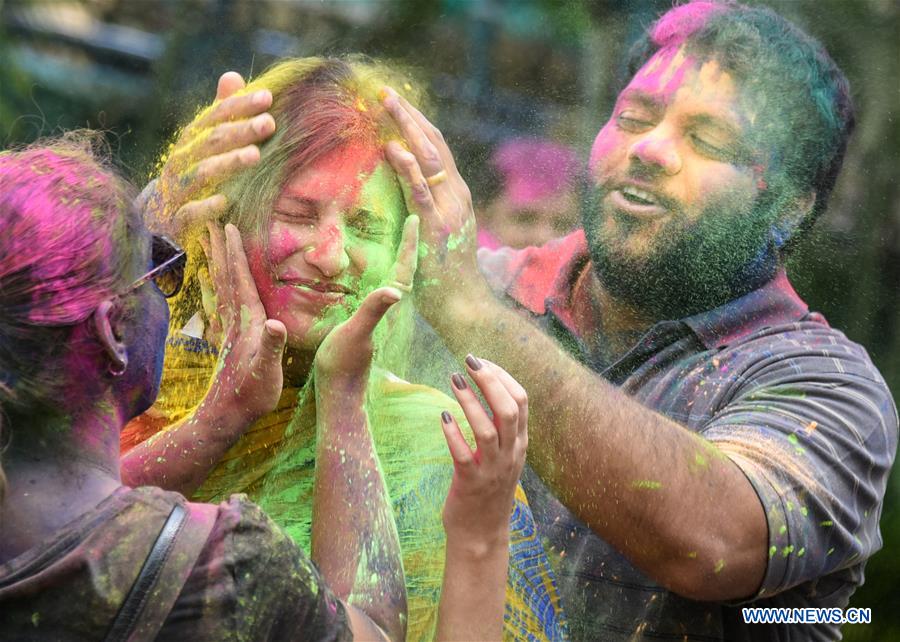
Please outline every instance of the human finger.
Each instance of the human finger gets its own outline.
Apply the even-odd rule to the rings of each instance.
[[[418,236],[419,218],[414,214],[408,216],[405,221],[397,257],[393,270],[393,282],[400,289],[409,291],[412,286],[417,266],[418,254]]]
[[[287,331],[283,322],[273,319],[267,319],[264,324],[260,346],[254,361],[255,370],[264,373],[270,372],[275,368],[280,368],[287,338]]]
[[[459,205],[461,194],[456,193],[461,185],[465,185],[452,163],[452,155],[441,137],[438,143],[445,153],[441,153],[436,145],[426,134],[411,112],[414,108],[390,87],[385,87],[386,98],[384,104],[396,121],[411,151],[416,158],[438,208],[449,208]],[[422,118],[424,126],[430,129],[434,127],[416,110]],[[443,158],[444,154],[451,159],[451,165],[446,165]]]
[[[238,150],[253,144],[262,143],[274,133],[276,125],[273,117],[267,113],[262,113],[251,118],[222,123],[199,132],[186,144],[179,147],[173,151],[169,158],[176,166],[186,166],[200,159],[208,158],[234,150]]]
[[[178,238],[186,230],[204,225],[209,221],[215,220],[225,209],[227,205],[227,199],[220,193],[207,198],[188,202],[180,208],[170,226],[170,232]]]
[[[397,94],[400,103],[418,125],[421,130],[433,145],[441,158],[442,166],[452,174],[458,175],[458,171],[452,153],[447,145],[442,133],[422,112],[410,103],[401,95]]]
[[[192,177],[191,184],[187,186],[186,193],[190,194],[205,187],[213,182],[220,182],[241,170],[256,164],[260,158],[259,148],[252,144],[244,147],[205,158],[197,163],[191,171]]]
[[[388,159],[398,176],[408,209],[412,212],[424,217],[433,219],[440,216],[435,203],[430,189],[423,175],[420,167],[414,155],[403,148],[398,141],[389,141],[386,146],[386,154]]]
[[[493,415],[493,423],[497,430],[501,449],[511,449],[515,442],[519,425],[519,405],[505,385],[501,382],[497,373],[493,369],[482,367],[474,371],[467,362],[467,366],[470,375],[482,394]]]
[[[484,453],[491,458],[495,455],[499,447],[499,435],[497,429],[471,388],[461,374],[455,373],[451,375],[452,390],[466,417],[474,435],[479,452]]]
[[[248,321],[262,322],[265,318],[265,311],[259,297],[255,282],[250,271],[249,265],[238,228],[230,223],[225,225],[225,231],[229,262],[232,278],[233,295],[236,309],[240,308],[243,327],[244,321],[245,309],[249,315]]]
[[[402,294],[398,289],[391,287],[381,287],[368,294],[359,307],[347,321],[342,329],[342,338],[350,345],[361,345],[370,341],[375,328],[389,308],[402,298]]]
[[[244,118],[249,118],[267,111],[272,104],[272,93],[267,89],[261,89],[251,92],[240,92],[216,103],[204,112],[183,131],[182,138],[219,124]]]
[[[220,76],[217,86],[216,100],[222,100],[231,96],[238,91],[245,87],[245,82],[242,76],[238,73],[234,71],[227,71]]]
[[[509,393],[518,406],[518,436],[527,435],[528,415],[528,398],[527,393],[523,386],[503,368],[488,360],[470,354],[464,359],[471,376],[478,382],[479,372],[482,368],[490,369]]]
[[[228,329],[231,325],[232,318],[233,302],[232,298],[234,289],[228,264],[225,242],[220,229],[213,222],[207,222],[207,229],[209,234],[208,253],[208,263],[210,278],[216,295],[217,313],[224,329]]]
[[[223,330],[218,312],[218,299],[214,287],[212,283],[208,266],[209,264],[209,242],[201,236],[200,243],[204,248],[204,252],[207,258],[207,266],[202,266],[197,269],[197,278],[200,288],[201,306],[205,317],[209,327],[210,336],[215,337],[220,337]]]
[[[458,424],[451,414],[447,411],[441,412],[441,426],[452,458],[455,464],[459,467],[465,468],[471,465],[474,461],[474,454],[465,439]]]
[[[219,183],[241,170],[256,164],[261,157],[257,145],[249,145],[244,147],[203,159],[193,164],[186,163],[187,156],[167,162],[167,172],[168,177],[160,187],[161,197],[167,204],[184,203],[190,200],[214,183]]]
[[[436,174],[444,169],[442,161],[437,149],[405,106],[399,94],[390,87],[385,87],[384,91],[386,95],[383,104],[397,124],[404,138],[419,162],[423,172],[428,176]]]

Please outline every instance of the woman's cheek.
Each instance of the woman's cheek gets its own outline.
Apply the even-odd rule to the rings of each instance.
[[[366,293],[382,285],[388,277],[394,259],[393,252],[388,248],[372,243],[364,243],[354,250],[356,256],[354,260],[360,268],[360,287],[361,293]]]

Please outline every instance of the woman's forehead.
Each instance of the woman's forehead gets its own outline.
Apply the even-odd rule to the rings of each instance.
[[[381,150],[371,144],[349,143],[327,153],[308,165],[299,169],[289,177],[281,195],[316,202],[336,200],[354,202],[358,200],[364,185],[384,158]]]

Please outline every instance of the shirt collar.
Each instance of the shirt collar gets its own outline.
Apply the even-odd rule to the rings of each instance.
[[[797,322],[809,314],[808,306],[799,296],[790,283],[784,270],[780,269],[770,281],[758,289],[715,309],[694,315],[683,320],[695,333],[708,349],[731,344],[765,327]]]

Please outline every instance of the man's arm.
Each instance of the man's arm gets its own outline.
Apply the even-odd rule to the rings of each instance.
[[[476,268],[471,197],[439,132],[406,102],[388,90],[384,103],[403,131],[411,152],[396,143],[389,143],[386,153],[404,183],[409,207],[422,218],[422,236],[428,248],[421,258],[417,299],[421,311],[457,356],[471,349],[501,365],[528,390],[531,401],[531,444],[528,460],[559,498],[582,520],[653,579],[677,593],[695,599],[721,600],[748,597],[758,589],[766,568],[767,524],[762,505],[747,477],[716,446],[669,419],[640,405],[562,352],[556,343],[525,319],[496,300]],[[709,464],[701,469],[690,465],[700,456]]]

